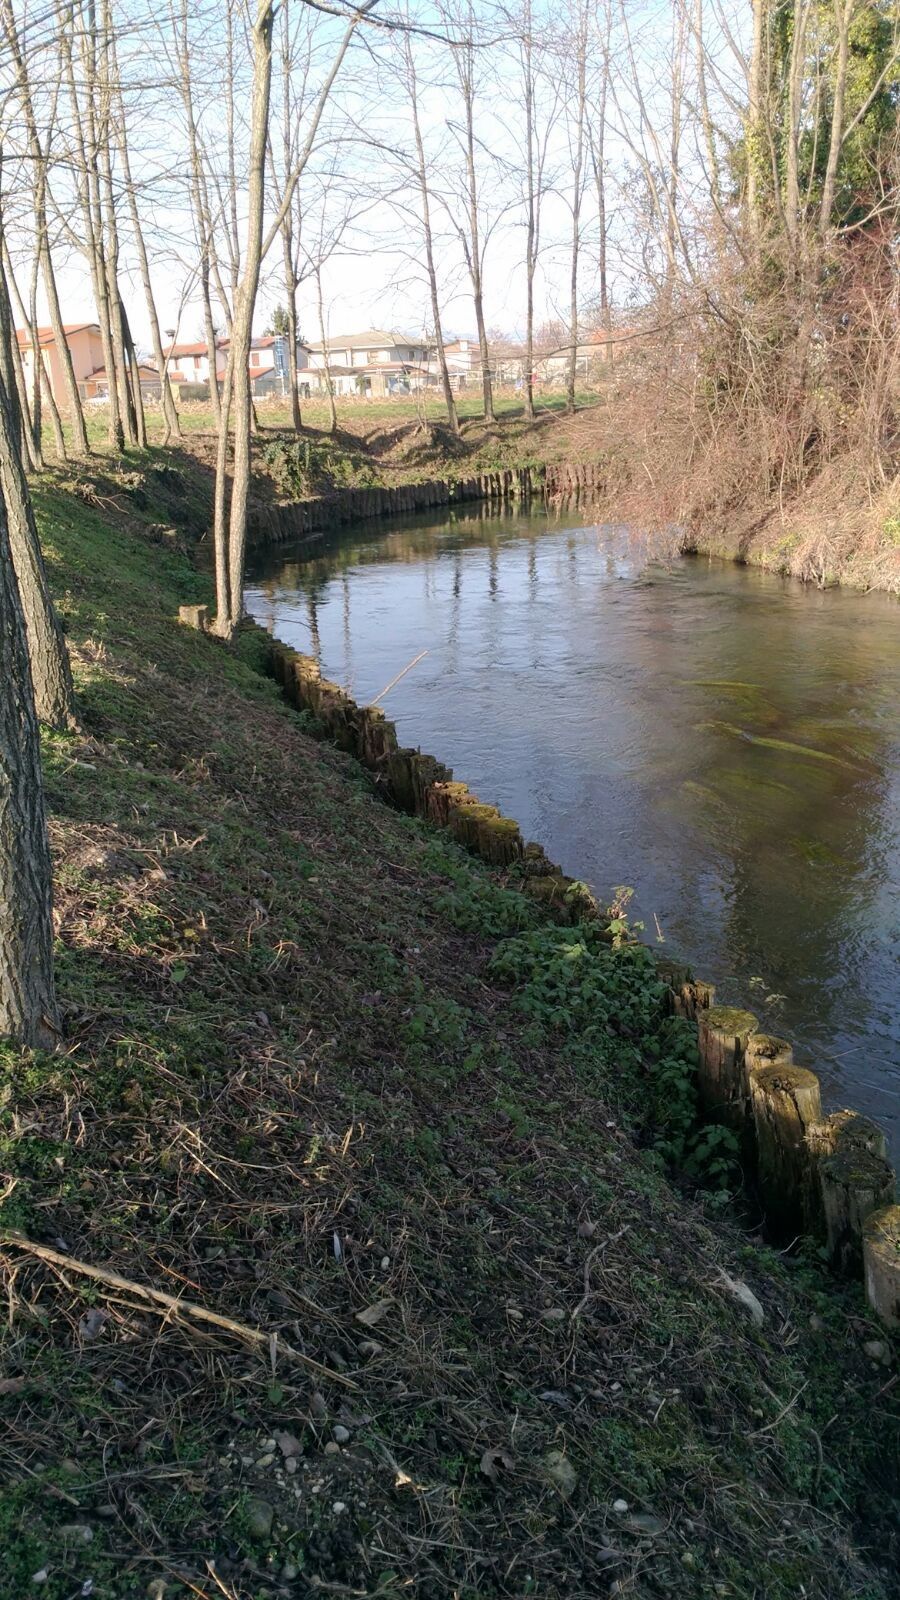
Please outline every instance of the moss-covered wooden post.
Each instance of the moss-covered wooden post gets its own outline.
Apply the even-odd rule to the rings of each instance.
[[[751,1170],[756,1171],[758,1156],[755,1122],[750,1087],[751,1076],[757,1071],[770,1066],[786,1067],[793,1065],[793,1051],[789,1042],[772,1035],[756,1031],[748,1037],[744,1051],[742,1076],[743,1122],[741,1130],[743,1159]]]
[[[757,1018],[750,1012],[731,1007],[711,1006],[697,1012],[699,1057],[698,1088],[702,1105],[710,1118],[739,1129],[743,1120],[743,1056],[748,1038],[758,1027]]]
[[[891,1327],[900,1327],[900,1205],[891,1204],[874,1211],[864,1220],[862,1237],[865,1281],[868,1302],[885,1323]]]
[[[863,1261],[863,1227],[872,1213],[894,1202],[895,1176],[886,1160],[866,1149],[840,1141],[834,1153],[820,1161],[819,1168],[828,1257],[835,1270],[848,1276],[861,1276]]]
[[[768,1229],[778,1239],[793,1237],[805,1229],[809,1205],[811,1155],[807,1138],[809,1128],[822,1122],[820,1085],[816,1074],[801,1067],[774,1064],[765,1066],[756,1065],[749,1074],[748,1083],[757,1154],[759,1192]]]

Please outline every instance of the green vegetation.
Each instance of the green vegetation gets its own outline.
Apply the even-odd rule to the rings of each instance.
[[[660,986],[643,951],[606,945],[595,929],[542,925],[532,904],[432,828],[389,811],[350,758],[312,741],[262,671],[266,643],[254,628],[239,633],[233,650],[175,623],[178,603],[207,599],[207,583],[166,534],[179,500],[96,492],[94,502],[45,478],[36,490],[43,538],[72,649],[84,726],[44,744],[57,876],[58,976],[67,1048],[53,1057],[0,1048],[0,1223],[69,1255],[202,1305],[265,1335],[263,1346],[182,1320],[5,1243],[0,1597],[48,1597],[344,1595],[446,1597],[631,1595],[780,1600],[890,1600],[897,1555],[890,1373],[863,1346],[886,1337],[867,1315],[859,1288],[832,1285],[813,1260],[794,1263],[752,1247],[708,1196],[685,1194],[667,1173],[672,1157],[720,1177],[694,1139],[690,1029],[662,1015]],[[765,1310],[758,1327],[730,1292],[722,1273],[748,1281]]]

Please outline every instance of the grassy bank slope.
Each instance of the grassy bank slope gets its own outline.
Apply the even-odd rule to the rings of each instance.
[[[137,1297],[5,1244],[0,1529],[2,1600],[198,1596],[550,1597],[649,1596],[888,1600],[893,1567],[891,1386],[883,1339],[863,1312],[859,1288],[835,1293],[814,1271],[757,1251],[676,1191],[630,1137],[628,1111],[643,1096],[648,977],[628,950],[586,958],[572,929],[516,940],[533,911],[440,835],[385,808],[355,764],[313,741],[259,671],[260,636],[248,631],[232,652],[173,623],[178,602],[203,598],[204,583],[181,557],[49,484],[38,507],[56,588],[67,616],[83,709],[83,733],[46,741],[67,1044],[59,1056],[26,1058],[0,1046],[2,1226],[262,1331],[261,1349],[230,1333],[161,1314]],[[586,973],[611,1002],[587,1039],[566,1026]],[[760,1326],[729,1290],[721,1270],[747,1282],[762,1305]],[[551,957],[525,982],[535,949]]]

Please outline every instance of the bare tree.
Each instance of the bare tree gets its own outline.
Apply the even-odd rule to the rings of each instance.
[[[29,159],[32,165],[33,210],[36,246],[57,354],[63,374],[76,452],[85,456],[90,454],[83,413],[69,348],[65,333],[51,254],[47,210],[48,184],[48,153],[39,135],[29,74],[10,0],[0,0],[0,10],[5,38],[13,64],[26,133]],[[34,344],[33,353],[36,368],[43,364],[39,344]]]
[[[461,221],[452,202],[447,206],[460,240],[470,280],[480,355],[484,416],[487,421],[495,421],[490,352],[485,319],[483,282],[485,240],[482,236],[479,179],[476,157],[476,104],[478,87],[476,21],[473,0],[448,1],[442,9],[445,21],[462,35],[452,43],[452,54],[462,107],[462,128],[452,126],[462,149],[464,164],[463,188],[465,219]]]
[[[52,879],[43,794],[38,724],[35,713],[24,620],[13,566],[5,504],[0,493],[0,1033],[25,1046],[53,1047],[60,1032],[53,973]]]
[[[571,221],[569,294],[568,353],[566,376],[566,410],[574,414],[579,335],[579,263],[584,193],[588,31],[588,14],[585,0],[574,0],[564,43],[565,54],[560,70],[570,76],[566,100],[566,115],[571,175],[570,201]]]
[[[8,538],[25,622],[35,707],[39,720],[57,729],[68,728],[75,725],[74,692],[67,649],[61,627],[51,599],[41,549],[21,457],[22,420],[16,391],[12,351],[14,333],[4,274],[0,270],[0,487],[6,507]]]
[[[445,349],[435,257],[428,169],[420,119],[417,73],[411,37],[406,31],[401,42],[406,91],[409,103],[414,137],[414,171],[420,206],[420,218],[431,307],[434,346],[440,373],[445,406],[451,431],[458,436],[460,432],[459,421]]]
[[[228,639],[242,618],[248,498],[249,494],[252,409],[249,381],[249,359],[253,317],[262,263],[280,231],[297,186],[309,160],[330,93],[357,26],[376,0],[368,0],[352,15],[339,42],[313,108],[303,144],[271,224],[264,233],[265,173],[272,71],[273,0],[259,0],[251,35],[253,56],[247,195],[247,226],[242,275],[236,291],[218,441],[214,509],[214,540],[217,600],[216,630]],[[225,486],[232,403],[234,408],[233,466],[226,527]]]

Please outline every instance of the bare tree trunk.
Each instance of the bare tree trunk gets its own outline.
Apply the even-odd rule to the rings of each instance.
[[[36,356],[33,364],[31,408],[32,423],[37,453],[42,457],[42,403],[50,416],[54,437],[54,446],[58,460],[64,462],[67,458],[65,440],[60,417],[53,396],[43,359]],[[5,240],[3,238],[0,259],[5,270],[7,286],[11,288],[16,314],[29,332],[33,352],[37,352],[36,292],[39,263],[35,255],[32,285],[32,306],[30,312],[26,312],[17,284]]]
[[[4,247],[0,252],[0,303],[7,306],[10,325],[9,347],[15,393],[18,404],[22,443],[30,471],[41,471],[44,466],[40,435],[35,428],[31,412],[20,348],[13,323],[4,259],[6,252]],[[6,243],[0,227],[0,244]]]
[[[169,435],[179,440],[181,436],[180,423],[168,375],[144,235],[131,169],[124,98],[122,94],[114,36],[112,42],[113,75],[117,87],[118,113],[115,124],[125,190],[127,195],[133,236],[137,253],[151,336],[151,341],[156,367],[161,376],[161,404]],[[142,443],[146,444],[146,429],[141,417],[143,436]]]
[[[834,0],[834,12],[838,43],[833,90],[832,114],[828,155],[823,185],[819,217],[819,232],[824,238],[831,229],[841,151],[844,138],[844,112],[848,77],[850,42],[850,27],[857,0]]]
[[[480,231],[478,185],[475,157],[475,16],[472,0],[468,0],[463,23],[467,38],[453,52],[464,112],[464,140],[466,184],[467,231],[456,221],[470,277],[481,363],[484,419],[493,423],[495,419],[489,350],[483,308],[483,250]]]
[[[87,456],[90,452],[81,404],[68,344],[66,340],[49,245],[46,204],[47,186],[47,155],[39,139],[30,82],[15,23],[10,0],[2,0],[2,14],[5,36],[15,70],[17,87],[25,124],[30,158],[33,165],[32,182],[35,231],[50,319],[67,395],[76,453]],[[41,361],[40,350],[35,349],[35,360]]]
[[[611,331],[611,313],[608,282],[608,221],[605,154],[606,112],[609,85],[611,18],[607,10],[600,83],[598,90],[596,116],[588,125],[591,158],[597,199],[599,297],[601,325],[607,336]],[[604,346],[605,361],[611,366],[614,349],[612,340],[608,337]]]
[[[768,98],[768,72],[767,27],[769,0],[752,0],[752,41],[748,91],[747,123],[745,136],[746,156],[747,207],[752,232],[759,237],[761,230],[761,201],[760,178],[765,162],[764,152],[767,136],[765,121]]]
[[[4,274],[0,273],[0,487],[7,511],[8,538],[25,622],[35,707],[39,720],[59,730],[75,726],[74,695],[69,659],[62,630],[51,599],[30,498],[19,449],[22,421],[15,390],[12,348],[14,333]]]
[[[803,90],[803,77],[805,62],[806,38],[812,0],[802,0],[801,4],[795,5],[789,70],[787,115],[784,133],[784,192],[783,209],[788,236],[792,243],[796,243],[800,226],[799,135]]]
[[[282,228],[282,239],[288,346],[288,372],[292,427],[299,432],[302,426],[297,357],[298,331],[297,306],[297,293],[299,278],[294,243],[294,227],[293,204],[285,212]],[[291,92],[292,59],[289,2],[285,0],[281,7],[282,17],[282,164],[285,184],[292,170],[294,150],[293,139],[294,120]]]
[[[535,177],[535,100],[533,15],[532,0],[525,0],[522,37],[520,49],[523,68],[523,76],[526,134],[526,312],[524,389],[526,417],[532,421],[535,415],[533,390],[534,368],[534,285],[537,263],[537,201]]]
[[[294,260],[292,227],[288,224],[284,237],[284,248],[288,357],[288,372],[292,425],[295,431],[301,431],[302,417],[299,395],[299,373],[297,356],[299,337],[296,300],[298,283]]]
[[[709,170],[708,177],[710,195],[717,214],[721,214],[723,203],[720,168],[707,89],[706,50],[703,20],[703,0],[695,0],[694,25],[698,91],[700,115]]]
[[[5,507],[0,494],[0,1033],[25,1046],[53,1048],[60,1032],[53,973],[52,876],[44,806],[38,725],[35,713],[24,622],[12,560]]]
[[[435,345],[441,378],[445,406],[451,431],[458,437],[460,433],[459,421],[446,356],[442,327],[436,270],[435,266],[427,169],[419,115],[416,71],[412,49],[408,33],[404,38],[406,65],[406,79],[411,108],[416,152],[417,174],[422,213],[422,228],[431,303]]]
[[[579,322],[578,275],[581,231],[581,211],[583,194],[584,138],[586,95],[587,18],[585,11],[580,11],[575,44],[576,50],[575,119],[573,158],[572,221],[570,272],[569,345],[566,381],[566,411],[573,415],[577,406],[575,401]]]
[[[253,317],[262,259],[265,182],[265,160],[268,132],[272,58],[273,0],[260,0],[252,30],[253,61],[247,194],[247,234],[242,276],[235,295],[228,365],[233,375],[234,453],[229,518],[229,614],[217,618],[218,630],[230,636],[243,615],[243,588],[246,542],[246,518],[250,476],[251,410],[249,367]]]
[[[125,449],[113,344],[104,247],[98,163],[98,137],[96,115],[97,78],[95,40],[96,30],[93,1],[88,6],[88,28],[81,30],[81,84],[83,99],[79,95],[72,48],[75,31],[74,7],[63,0],[57,0],[58,38],[71,106],[76,158],[75,180],[81,212],[82,232],[80,238],[71,233],[72,241],[87,257],[101,335],[108,390],[107,416],[109,442],[114,451]]]
[[[320,335],[322,345],[325,381],[329,404],[330,424],[330,432],[334,435],[337,431],[337,415],[333,383],[331,375],[325,323],[321,276],[321,265],[316,268],[317,307]]]
[[[138,442],[137,418],[129,378],[128,361],[122,303],[118,284],[119,242],[110,143],[113,119],[112,93],[109,68],[111,24],[109,0],[103,0],[100,34],[100,63],[94,72],[98,101],[97,109],[100,185],[102,196],[102,212],[105,228],[104,255],[114,373],[106,373],[110,390],[114,377],[126,441],[131,446]],[[91,62],[96,62],[97,33],[93,0],[88,0]]]

